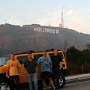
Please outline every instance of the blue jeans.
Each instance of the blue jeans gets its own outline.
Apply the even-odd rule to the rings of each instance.
[[[29,85],[29,89],[32,90],[32,80],[33,78],[34,86],[35,90],[39,90],[38,89],[37,77],[36,73],[30,74],[28,73]]]

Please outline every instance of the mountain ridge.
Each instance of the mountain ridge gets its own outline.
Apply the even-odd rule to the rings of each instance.
[[[52,48],[60,49],[63,50],[64,46],[63,44],[66,39],[67,41],[68,48],[69,47],[74,46],[78,49],[82,50],[84,48],[85,44],[89,43],[90,42],[89,38],[90,40],[90,35],[88,34],[81,33],[71,29],[65,28],[56,27],[48,26],[42,26],[38,24],[27,25],[23,25],[22,27],[20,26],[8,24],[4,24],[0,25],[0,54],[1,56],[11,53],[24,52],[22,51],[32,50],[37,51],[44,50]]]

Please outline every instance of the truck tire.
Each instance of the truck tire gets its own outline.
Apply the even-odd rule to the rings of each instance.
[[[59,88],[63,88],[65,85],[65,77],[61,72],[59,75]]]
[[[0,90],[10,90],[10,88],[9,84],[7,80],[3,78],[3,79],[0,80]]]

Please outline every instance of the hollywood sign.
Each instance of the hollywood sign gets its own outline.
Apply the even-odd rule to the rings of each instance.
[[[34,31],[42,32],[53,33],[59,33],[59,30],[55,29],[43,28],[38,27],[34,27]]]

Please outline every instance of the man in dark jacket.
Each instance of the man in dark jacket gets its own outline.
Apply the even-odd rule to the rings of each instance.
[[[51,56],[52,64],[52,75],[53,81],[55,86],[58,87],[59,85],[59,80],[60,68],[62,67],[61,64],[62,59],[60,55],[58,55],[58,52],[55,48],[53,52],[54,54],[55,55]]]

